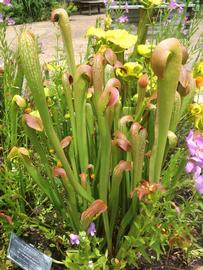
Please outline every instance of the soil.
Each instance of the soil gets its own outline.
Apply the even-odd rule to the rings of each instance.
[[[170,252],[170,253],[163,256],[161,258],[159,261],[153,263],[152,265],[146,264],[146,262],[140,263],[140,270],[150,270],[148,269],[159,270],[163,269],[166,270],[195,270],[193,269],[201,270],[203,269],[203,258],[198,260],[195,260],[189,264],[187,262],[185,259],[181,250],[174,250]],[[200,269],[198,268],[202,266],[202,269]]]

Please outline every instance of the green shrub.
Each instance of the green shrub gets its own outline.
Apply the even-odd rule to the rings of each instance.
[[[12,8],[8,8],[8,15],[13,18],[16,22],[17,24],[22,23],[45,20],[49,18],[51,9],[57,5],[59,3],[54,0],[36,0],[38,1],[32,0],[13,0],[12,3]]]

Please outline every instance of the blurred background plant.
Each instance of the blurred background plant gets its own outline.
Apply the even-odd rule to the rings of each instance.
[[[69,15],[73,12],[77,11],[77,8],[72,1],[68,3],[66,1],[46,0],[12,0],[12,6],[11,6],[4,8],[7,15],[7,16],[11,17],[15,20],[17,24],[28,23],[39,21],[47,20],[50,16],[50,12],[55,8],[64,7]]]

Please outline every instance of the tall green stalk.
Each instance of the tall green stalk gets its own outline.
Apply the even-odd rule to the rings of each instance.
[[[86,107],[85,109],[86,100],[88,85],[89,84],[87,78],[84,77],[84,74],[81,74],[76,80],[74,87],[73,95],[74,99],[75,114],[76,122],[76,138],[78,150],[80,166],[81,173],[86,173],[86,172],[88,165],[89,160],[88,159],[87,137],[86,122]],[[91,68],[89,66],[85,65],[84,64],[84,68],[88,67]]]
[[[10,146],[12,147],[16,145],[17,144],[17,140],[18,118],[19,116],[15,102],[12,102],[11,105],[9,113],[9,117],[11,128],[10,133]],[[16,75],[12,91],[11,92],[12,97],[17,94],[21,95],[22,86],[24,77],[23,74],[21,66],[18,63]]]
[[[77,163],[78,157],[77,142],[76,137],[77,139],[76,122],[74,109],[73,98],[73,87],[72,82],[73,84],[73,78],[70,74],[66,73],[64,73],[62,77],[62,83],[65,96],[66,104],[68,107],[69,112],[70,114],[70,118],[72,130],[74,148],[74,152],[76,160],[76,164]]]
[[[21,36],[19,43],[19,49],[20,59],[24,74],[27,80],[29,87],[31,91],[36,105],[39,111],[44,127],[46,133],[58,157],[61,161],[66,172],[72,185],[77,193],[81,195],[85,199],[91,202],[92,200],[91,196],[87,193],[77,181],[74,176],[72,170],[68,161],[60,144],[60,142],[53,127],[53,125],[48,109],[45,96],[44,91],[42,76],[41,70],[36,43],[32,34],[29,32],[24,31]]]
[[[182,61],[182,51],[181,46],[178,40],[174,38],[170,38],[165,40],[158,44],[153,53],[151,61],[153,72],[157,75],[158,79],[157,109],[156,115],[155,126],[154,134],[155,134],[154,144],[152,150],[152,154],[150,159],[149,176],[149,180],[153,182],[158,182],[160,179],[161,170],[163,161],[164,154],[167,138],[170,122],[175,99],[175,95],[179,79],[180,70]]]
[[[97,117],[98,115],[98,122],[100,138],[101,152],[100,162],[99,183],[99,191],[100,199],[101,199],[105,202],[107,202],[108,187],[110,178],[110,173],[111,143],[111,137],[109,129],[108,122],[106,118],[106,116],[103,111],[99,111]],[[110,231],[108,214],[105,212],[103,215],[104,224],[106,235],[108,247],[110,254],[112,251],[112,243],[110,235]]]
[[[76,67],[74,55],[73,45],[72,41],[72,37],[69,19],[67,12],[64,9],[60,8],[62,9],[57,9],[52,12],[51,19],[54,23],[54,21],[58,21],[59,26],[61,30],[62,35],[67,58],[66,58],[71,75],[74,76],[76,71]]]

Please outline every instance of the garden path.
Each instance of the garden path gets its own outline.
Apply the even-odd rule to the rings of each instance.
[[[21,25],[15,26],[9,26],[7,32],[7,40],[11,43],[11,47],[15,48],[17,43],[16,35],[20,34],[21,29],[26,28],[31,30],[37,36],[42,48],[41,61],[43,62],[47,62],[53,59],[56,54],[56,46],[57,36],[59,37],[60,32],[57,26],[58,25],[53,23],[49,21],[44,22],[37,22],[30,24]],[[72,15],[71,18],[71,26],[73,39],[73,43],[76,57],[76,61],[79,63],[80,62],[81,54],[85,52],[87,44],[87,40],[85,39],[85,35],[86,31],[90,26],[95,25],[96,19],[99,17],[104,17],[104,15],[94,15],[90,16],[80,15]],[[59,48],[62,48],[62,42],[60,37],[59,40]]]

